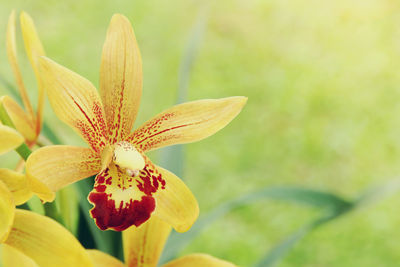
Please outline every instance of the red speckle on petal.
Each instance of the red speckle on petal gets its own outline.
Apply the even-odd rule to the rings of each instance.
[[[140,171],[139,178],[141,178],[136,180],[137,184],[137,188],[142,192],[147,195],[150,195],[156,192],[159,188],[159,184],[161,183],[161,189],[165,189],[165,181],[162,177],[162,175],[154,170],[154,166],[151,166],[147,165],[144,169]]]
[[[106,188],[106,186],[104,185],[98,185],[93,188],[98,192],[105,192]]]

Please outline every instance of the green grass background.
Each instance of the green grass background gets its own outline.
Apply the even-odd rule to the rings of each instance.
[[[0,2],[0,75],[10,83],[15,84],[5,52],[5,32],[8,16],[12,9],[26,11],[33,17],[48,56],[98,85],[101,50],[108,24],[113,13],[124,13],[132,22],[142,53],[144,73],[144,88],[140,110],[136,126],[175,103],[178,80],[178,70],[182,55],[200,11],[207,7],[209,20],[191,76],[188,99],[218,98],[234,95],[248,96],[248,103],[240,115],[228,126],[210,138],[197,143],[186,145],[186,163],[183,178],[199,200],[201,214],[234,197],[271,185],[295,185],[333,192],[351,199],[363,190],[374,187],[398,176],[400,172],[400,4],[391,0],[316,1],[294,0],[147,1],[27,1],[18,0]],[[400,259],[400,195],[395,195],[373,206],[353,212],[318,229],[297,244],[283,261],[280,266],[398,266]],[[246,266],[253,264],[267,251],[303,224],[316,217],[317,211],[299,206],[273,201],[263,201],[251,206],[238,209],[212,225],[182,253],[203,252]],[[47,102],[45,119],[66,144],[84,145],[76,135],[56,118]],[[35,99],[36,87],[34,77],[24,53],[21,38],[19,33],[19,59],[31,99]],[[1,157],[3,164],[11,166],[17,158],[13,153]],[[158,153],[151,153],[152,158],[157,162]],[[8,93],[4,88],[0,88],[2,94]]]

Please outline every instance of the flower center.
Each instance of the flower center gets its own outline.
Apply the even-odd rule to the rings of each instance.
[[[139,151],[130,143],[125,141],[117,142],[114,146],[109,146],[105,147],[103,151],[101,156],[102,160],[102,170],[109,166],[110,163],[113,162],[117,168],[118,168],[123,172],[132,177],[138,176],[140,171],[145,167],[145,161],[143,157]]]

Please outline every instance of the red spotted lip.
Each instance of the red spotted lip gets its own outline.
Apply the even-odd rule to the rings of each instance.
[[[151,214],[155,209],[155,199],[151,196],[145,195],[139,200],[133,200],[131,199],[129,203],[125,203],[125,206],[122,202],[117,210],[114,199],[109,198],[107,194],[102,192],[91,192],[88,197],[89,201],[94,204],[94,208],[90,212],[95,221],[96,225],[102,230],[112,229],[116,231],[122,231],[133,225],[138,227],[150,218]]]
[[[118,231],[122,231],[133,225],[137,227],[149,219],[151,215],[154,211],[156,206],[156,202],[153,194],[160,190],[164,190],[166,183],[161,174],[152,166],[148,165],[140,171],[139,176],[135,178],[125,175],[113,164],[109,169],[108,167],[97,175],[94,187],[88,197],[89,202],[95,206],[90,211],[91,215],[98,227],[102,230],[112,229]],[[136,196],[132,195],[131,199],[123,200],[115,198],[115,195],[129,188],[134,188]],[[118,191],[110,192],[106,187],[114,187]]]

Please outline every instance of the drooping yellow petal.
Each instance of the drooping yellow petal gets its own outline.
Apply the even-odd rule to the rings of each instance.
[[[96,267],[123,267],[125,266],[122,262],[115,258],[109,255],[98,250],[91,249],[87,249],[89,250],[86,250],[93,263],[93,266]]]
[[[3,105],[15,126],[18,131],[22,134],[28,143],[32,143],[36,140],[37,136],[34,123],[30,117],[10,96],[4,96],[0,99]]]
[[[127,18],[119,14],[117,14],[112,17],[108,30],[106,39],[103,48],[100,77],[100,90],[108,125],[109,135],[109,139],[111,143],[123,140],[130,133],[138,111],[142,90],[142,63],[140,53],[133,30],[130,23]]]
[[[6,239],[9,232],[11,228],[14,218],[14,216],[15,204],[11,193],[7,187],[4,183],[0,181],[0,215],[1,213],[0,222],[0,243],[1,243]]]
[[[137,228],[132,227],[123,232],[123,240],[124,256],[127,267],[148,267],[157,266],[159,259],[171,230],[172,229],[170,225],[156,217],[152,216],[147,222]]]
[[[26,13],[22,11],[20,19],[22,34],[25,45],[26,52],[33,68],[37,80],[38,86],[38,103],[36,121],[36,130],[39,135],[41,127],[43,111],[44,101],[45,96],[43,87],[40,79],[39,70],[39,60],[40,56],[44,56],[45,54],[43,47],[37,33],[35,26],[31,17]]]
[[[103,109],[100,98],[94,86],[88,80],[49,59],[41,56],[40,65],[41,79],[47,92],[49,100],[52,106],[54,111],[59,118],[67,124],[74,128],[88,143],[96,152],[100,153],[102,149],[107,143],[107,135]]]
[[[156,207],[154,215],[172,225],[175,230],[179,232],[183,232],[188,231],[198,217],[199,213],[199,207],[196,199],[188,187],[184,183],[184,182],[172,173],[158,166],[157,167],[158,171],[161,173],[162,177],[165,181],[165,189],[159,191],[155,194],[156,202]]]
[[[15,28],[15,13],[13,10],[9,18],[8,22],[6,40],[6,46],[8,59],[12,68],[21,97],[24,104],[26,110],[30,116],[33,121],[34,115],[33,109],[29,100],[26,89],[24,85],[17,59],[16,45]]]
[[[5,267],[39,267],[32,259],[24,254],[18,250],[12,247],[5,244],[1,244],[0,247],[1,252],[0,255],[1,255],[0,266]]]
[[[7,126],[1,125],[0,123],[0,155],[10,151],[16,148],[23,143],[24,139],[21,134],[20,134],[15,130]]]
[[[0,181],[2,181],[8,188],[12,194],[15,202],[15,205],[20,205],[24,203],[30,199],[32,195],[32,193],[30,189],[29,188],[26,175],[17,172],[9,169],[1,168],[0,169]]]
[[[101,161],[97,154],[92,151],[91,149],[71,146],[58,145],[54,146],[49,146],[41,148],[33,152],[29,157],[26,164],[26,171],[31,188],[43,201],[52,201],[54,198],[54,192],[63,187],[76,181],[86,178],[99,172],[101,165]]]
[[[145,123],[131,134],[128,139],[145,152],[154,149],[170,145],[192,142],[200,140],[209,136],[215,133],[227,125],[232,119],[236,117],[246,103],[247,97],[231,97],[219,99],[203,100],[189,102],[175,106],[161,113]]]
[[[165,267],[205,267],[203,266],[212,267],[233,267],[237,266],[231,263],[214,257],[206,254],[196,253],[197,254],[192,254],[185,256],[182,257],[172,261],[162,266]]]
[[[35,261],[40,267],[72,267],[89,267],[93,265],[86,251],[75,237],[58,223],[50,218],[29,211],[16,209],[15,214],[14,222],[8,237],[5,241],[6,244],[17,249]]]

